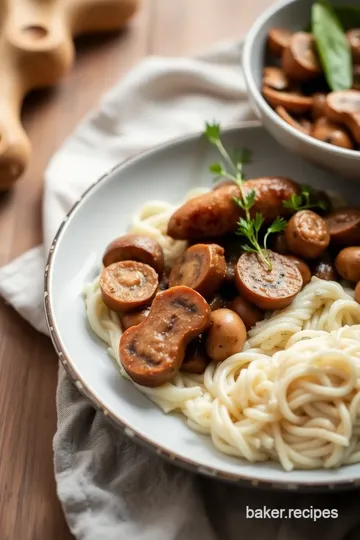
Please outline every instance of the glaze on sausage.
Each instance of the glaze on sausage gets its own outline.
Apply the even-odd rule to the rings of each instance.
[[[325,218],[329,231],[332,243],[339,245],[347,246],[360,244],[360,208],[352,207],[345,207],[334,211]]]
[[[310,210],[301,210],[294,215],[289,221],[284,233],[287,246],[291,252],[302,257],[311,259],[318,257],[326,250],[330,242],[330,234],[326,223],[322,217]]]
[[[138,325],[130,328],[124,332],[120,340],[119,350],[121,362],[125,370],[134,382],[149,387],[156,387],[170,381],[179,370],[184,359],[186,348],[190,341],[206,330],[210,323],[210,316],[211,312],[209,306],[202,296],[194,290],[184,286],[177,286],[169,289],[157,295],[153,301],[150,312],[147,319]]]
[[[303,283],[301,274],[295,263],[285,256],[266,250],[272,266],[271,271],[265,264],[256,253],[244,253],[239,259],[236,269],[236,285],[239,292],[245,299],[254,304],[261,309],[266,310],[275,310],[287,307],[301,290]]]
[[[189,240],[212,236],[216,237],[236,231],[238,218],[244,213],[233,200],[240,197],[240,191],[238,186],[234,184],[224,186],[216,190],[194,198],[188,201],[171,216],[168,225],[168,235],[175,239]],[[265,222],[271,222],[278,216],[288,216],[290,211],[283,206],[283,202],[291,198],[291,196],[300,192],[300,186],[295,182],[285,177],[264,177],[256,179],[248,180],[243,186],[244,196],[249,195],[250,191],[255,191],[255,201],[250,213],[253,218],[257,212],[263,213]]]
[[[126,234],[116,239],[107,246],[103,256],[103,265],[106,267],[116,262],[128,260],[136,261],[144,263],[152,267],[161,276],[164,265],[164,258],[163,251],[159,243],[154,239],[146,235],[134,234]]]
[[[121,261],[110,265],[104,268],[100,277],[100,287],[104,303],[111,310],[124,312],[140,308],[150,303],[156,293],[158,286],[158,276],[154,269],[146,264],[134,261]]]
[[[219,288],[225,277],[226,271],[226,265],[224,255],[224,249],[216,244],[195,244],[186,250],[182,262],[174,267],[171,271],[169,278],[169,286],[172,287],[178,285],[185,285],[197,291],[207,298],[215,294]]]

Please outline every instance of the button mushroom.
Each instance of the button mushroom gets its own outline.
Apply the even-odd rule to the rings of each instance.
[[[310,33],[302,32],[297,32],[292,35],[289,45],[284,50],[282,56],[282,67],[291,80],[302,82],[316,77],[322,73],[322,71],[316,51],[315,46],[315,41],[313,37]]]
[[[346,34],[351,48],[353,58],[355,62],[360,62],[360,28],[350,29]]]
[[[279,57],[282,53],[285,48],[289,45],[291,38],[292,32],[286,29],[280,28],[271,28],[268,33],[268,39],[267,44],[269,53],[274,56]]]
[[[311,131],[311,135],[315,138],[321,141],[340,147],[349,149],[353,149],[354,145],[350,137],[346,131],[340,126],[328,120],[328,119],[324,117],[318,119],[314,124]]]
[[[287,111],[294,114],[300,114],[308,112],[312,109],[313,102],[313,98],[309,96],[302,95],[296,92],[290,92],[278,91],[271,88],[267,86],[263,86],[263,95],[270,105],[275,108],[278,106],[281,106]]]
[[[265,67],[263,73],[263,85],[267,86],[275,90],[282,91],[286,90],[290,87],[290,83],[289,79],[285,73],[282,69],[278,67],[274,67],[270,66],[271,67]]]
[[[360,143],[360,91],[354,90],[343,90],[329,93],[326,100],[326,115],[329,120],[345,125],[349,129],[357,143]]]
[[[304,118],[297,119],[292,116],[286,111],[284,107],[279,106],[275,108],[275,112],[287,123],[296,129],[306,134],[310,134],[312,126],[310,121]]]

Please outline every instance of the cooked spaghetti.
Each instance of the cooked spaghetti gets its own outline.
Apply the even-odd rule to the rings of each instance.
[[[303,468],[336,467],[342,464],[360,461],[360,421],[357,416],[360,403],[360,306],[353,298],[353,292],[333,281],[325,281],[314,277],[287,308],[273,313],[250,330],[243,352],[234,354],[221,363],[210,363],[202,376],[180,371],[171,382],[155,388],[135,385],[166,412],[181,411],[192,429],[210,435],[216,448],[226,454],[241,457],[253,462],[271,459],[280,462],[284,469]],[[171,239],[166,233],[168,221],[175,208],[167,203],[156,201],[144,204],[135,217],[130,231],[154,237],[163,248],[166,263],[171,266],[185,250],[186,242]],[[121,364],[119,354],[119,343],[122,331],[118,315],[107,308],[102,299],[98,277],[85,290],[87,316],[92,329],[109,347],[109,352],[115,359],[123,376],[129,378]]]

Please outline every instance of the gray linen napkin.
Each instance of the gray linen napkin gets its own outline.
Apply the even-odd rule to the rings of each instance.
[[[57,396],[58,428],[54,440],[55,472],[58,494],[71,530],[78,540],[236,540],[243,539],[310,540],[322,534],[326,540],[360,540],[360,518],[356,492],[326,495],[304,495],[265,491],[229,485],[181,470],[142,448],[129,439],[82,396],[60,366]],[[143,62],[104,98],[97,111],[84,122],[54,157],[46,173],[44,201],[44,245],[34,249],[0,270],[0,294],[27,320],[41,332],[47,333],[42,303],[43,293],[42,276],[45,254],[64,215],[83,191],[105,171],[123,159],[164,140],[202,129],[205,120],[217,119],[226,127],[254,117],[247,102],[243,76],[240,68],[241,46],[237,42],[221,45],[209,54],[194,58],[151,58]],[[246,506],[252,509],[338,509],[338,519],[247,519]]]

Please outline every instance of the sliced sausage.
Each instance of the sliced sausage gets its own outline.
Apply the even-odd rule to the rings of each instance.
[[[250,330],[256,323],[264,318],[264,314],[262,310],[258,309],[255,305],[251,304],[240,296],[236,296],[229,304],[229,308],[237,314],[242,320],[247,330]]]
[[[154,269],[146,264],[134,261],[123,261],[112,264],[103,269],[100,279],[100,287],[102,294],[103,300],[107,307],[114,311],[128,311],[143,307],[151,302],[155,295],[158,287],[158,276]]]
[[[301,210],[295,214],[289,221],[285,230],[285,239],[290,251],[295,254],[305,258],[315,258],[320,256],[327,248],[330,242],[330,234],[326,223],[322,217],[310,210]]]
[[[137,325],[144,321],[150,313],[150,306],[147,307],[119,314],[121,325],[124,330]]]
[[[211,313],[211,325],[206,338],[206,352],[211,359],[216,362],[221,362],[230,356],[236,353],[241,352],[246,341],[247,334],[245,325],[241,319],[234,311],[227,309],[219,309]]]
[[[335,260],[335,265],[336,269],[340,276],[344,279],[352,282],[356,282],[360,281],[360,247],[356,246],[353,246],[342,249],[337,256]]]
[[[172,287],[178,285],[185,285],[196,290],[205,297],[210,297],[216,293],[225,277],[226,271],[226,266],[223,248],[216,244],[195,244],[186,250],[184,256],[183,261],[179,264],[173,267],[169,277],[169,286]]]
[[[103,261],[103,265],[106,267],[116,262],[128,260],[142,262],[152,267],[161,276],[164,265],[164,258],[163,251],[159,243],[154,239],[148,236],[136,234],[127,234],[118,238],[109,244],[104,252]]]
[[[300,272],[295,263],[285,256],[266,250],[272,266],[271,271],[265,264],[256,253],[245,253],[239,259],[236,270],[236,285],[239,292],[245,299],[254,304],[261,309],[266,310],[274,310],[281,309],[289,305],[297,294],[301,290],[303,282]]]
[[[168,224],[168,235],[175,239],[189,240],[212,236],[216,237],[236,231],[238,219],[242,213],[233,198],[240,198],[240,190],[236,184],[226,186],[189,200],[172,215]],[[289,216],[289,210],[283,207],[283,201],[290,199],[292,195],[300,193],[300,185],[285,177],[264,177],[248,180],[243,186],[244,196],[255,190],[255,201],[250,213],[253,217],[258,211],[263,214],[266,222],[271,222],[278,216]]]
[[[354,298],[356,302],[360,303],[360,281],[356,284]]]
[[[277,106],[274,111],[287,123],[296,129],[306,134],[310,134],[312,127],[312,125],[310,121],[304,118],[296,118],[293,116],[291,116],[285,108],[281,106]]]
[[[340,245],[355,245],[360,244],[360,208],[352,207],[345,207],[334,211],[326,217],[326,221],[329,231],[332,243]]]
[[[295,256],[291,255],[287,255],[288,258],[293,261],[299,270],[301,274],[303,281],[303,286],[307,285],[311,280],[311,272],[309,266],[301,259]]]
[[[192,340],[189,344],[186,349],[185,356],[181,367],[181,371],[197,374],[203,374],[207,366],[211,360],[207,354],[205,348],[205,344],[203,335],[201,335],[196,338]]]
[[[202,296],[194,290],[184,286],[179,286],[168,289],[156,296],[152,304],[150,313],[146,320],[136,326],[130,328],[124,332],[120,340],[119,350],[121,362],[125,370],[134,382],[149,387],[156,387],[170,381],[179,370],[184,359],[186,348],[190,341],[206,330],[210,324],[210,308]]]

